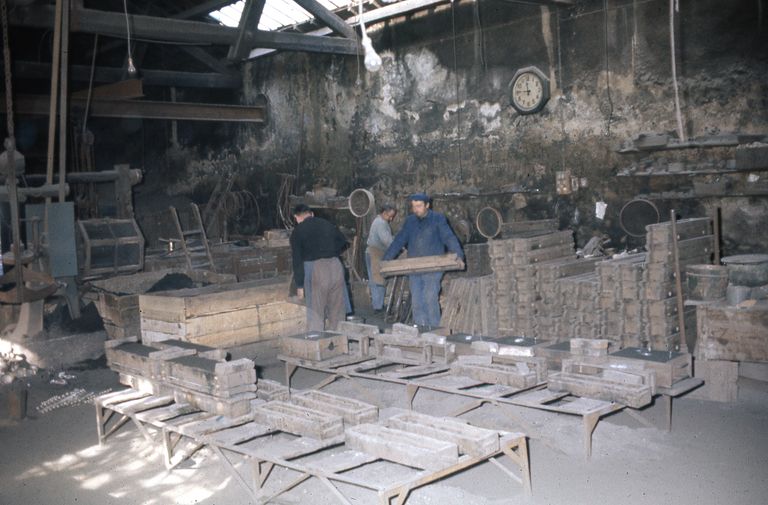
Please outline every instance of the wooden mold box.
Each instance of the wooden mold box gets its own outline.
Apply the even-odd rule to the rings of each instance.
[[[630,369],[643,369],[653,371],[655,375],[655,384],[659,387],[669,388],[679,381],[692,376],[692,356],[688,353],[650,350],[634,347],[627,347],[608,356],[608,362],[615,366]]]
[[[220,274],[203,270],[188,270],[180,269],[167,269],[151,272],[144,272],[131,275],[117,276],[102,280],[91,282],[91,286],[98,294],[96,305],[98,311],[103,320],[105,328],[109,338],[116,339],[140,335],[140,321],[139,296],[151,288],[168,274],[184,274],[197,284],[230,284],[236,282],[236,276],[227,274]]]
[[[548,375],[548,389],[555,392],[564,391],[576,396],[620,403],[633,408],[640,408],[650,403],[655,392],[655,372],[640,369],[634,370],[620,369],[606,363],[598,363],[589,361],[566,360],[562,361],[562,372],[552,373]]]
[[[219,348],[246,344],[276,338],[301,332],[306,326],[306,306],[288,302],[289,278],[279,277],[270,279],[152,294],[139,295],[142,339],[145,343],[173,339],[178,339]]]
[[[347,336],[343,334],[335,332],[307,332],[288,336],[281,338],[281,353],[286,356],[313,361],[319,361],[346,354],[349,352]]]

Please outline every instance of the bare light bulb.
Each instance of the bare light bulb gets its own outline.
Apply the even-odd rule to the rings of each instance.
[[[371,72],[376,72],[380,69],[382,65],[382,61],[381,57],[377,54],[372,45],[371,39],[365,35],[362,39],[362,44],[364,51],[365,55],[364,60],[364,64],[367,70]]]
[[[129,57],[127,61],[127,72],[129,76],[129,77],[134,78],[136,77],[138,73],[137,69],[134,64],[132,57]]]

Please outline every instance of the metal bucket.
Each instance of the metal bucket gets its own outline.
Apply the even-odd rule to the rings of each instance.
[[[740,286],[756,287],[768,284],[768,254],[745,254],[741,255],[727,256],[722,258],[722,263],[727,265],[729,278],[732,284]]]
[[[687,276],[688,299],[696,301],[710,301],[725,299],[728,283],[728,271],[726,267],[717,265],[701,264],[690,265],[686,268]]]

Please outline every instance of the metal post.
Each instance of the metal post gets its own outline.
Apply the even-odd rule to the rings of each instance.
[[[62,0],[61,53],[61,84],[59,126],[59,189],[58,202],[64,202],[66,194],[65,189],[65,179],[67,156],[67,142],[68,100],[68,61],[69,41],[70,19],[70,0]]]

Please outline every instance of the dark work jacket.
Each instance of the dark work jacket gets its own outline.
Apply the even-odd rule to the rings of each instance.
[[[408,257],[417,257],[437,255],[441,255],[448,251],[457,254],[459,258],[463,259],[464,255],[458,240],[448,224],[447,220],[443,214],[429,210],[425,218],[418,218],[415,214],[411,214],[407,217],[403,226],[396,236],[384,255],[383,260],[393,260],[405,246],[408,252]]]
[[[290,238],[294,279],[297,287],[302,288],[304,284],[304,262],[327,258],[339,257],[347,243],[346,238],[334,224],[322,218],[316,217],[309,217],[295,227]]]

